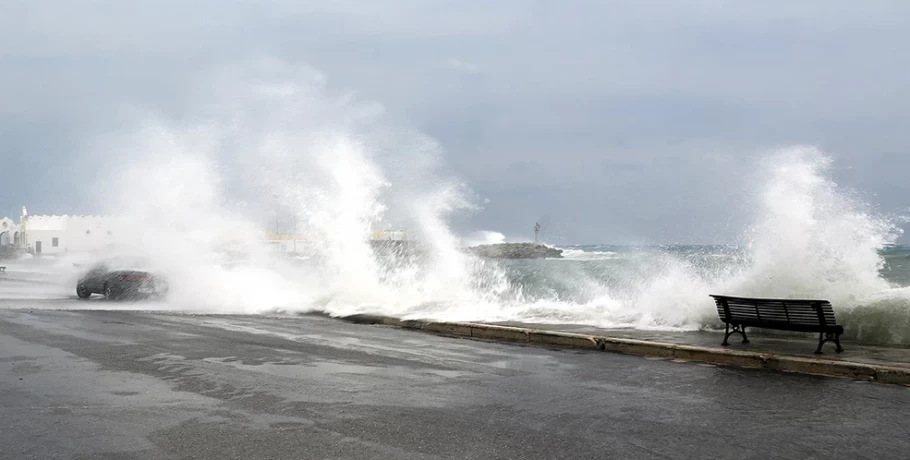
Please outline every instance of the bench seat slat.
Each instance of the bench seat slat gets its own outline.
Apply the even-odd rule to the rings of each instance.
[[[828,305],[832,304],[828,301],[816,300],[780,299],[739,299],[725,298],[729,304],[742,304],[746,305],[765,304],[779,304],[783,301],[789,304],[800,305],[806,305],[819,303],[823,305],[828,304]]]
[[[828,332],[842,334],[843,332],[843,327],[838,325],[831,326],[827,326],[823,328],[819,326],[817,322],[814,324],[802,324],[782,322],[752,321],[744,321],[740,323],[743,326],[784,330],[800,332]]]
[[[750,310],[729,308],[732,314],[753,315],[759,315],[763,316],[767,315],[778,314],[782,316],[797,317],[811,317],[816,318],[820,315],[814,311],[795,311],[778,307],[776,308],[764,307],[760,307],[757,312],[754,308]],[[835,315],[831,314],[827,314],[823,312],[822,316],[828,319],[834,318]]]
[[[729,311],[733,314],[741,314],[746,316],[759,314],[763,316],[767,315],[773,315],[777,314],[781,316],[798,317],[805,317],[818,318],[818,314],[814,312],[793,312],[785,311],[782,309],[760,309],[758,313],[754,310],[750,311],[746,310],[736,310],[732,309]],[[835,315],[821,315],[829,319]]]
[[[731,303],[728,302],[728,306],[732,308],[755,308],[756,306],[761,307],[783,307],[785,304],[780,302],[774,303],[749,303],[747,304]],[[786,303],[787,308],[791,308],[795,310],[801,309],[806,310],[813,310],[816,308],[811,304],[794,304]],[[826,308],[822,305],[822,310],[831,310]]]
[[[735,301],[737,300],[747,302],[764,301],[769,302],[782,301],[797,303],[816,303],[814,302],[831,303],[827,300],[815,299],[796,299],[798,298],[790,299],[762,298],[753,298],[733,296],[721,295],[712,295],[712,297],[719,297],[725,299],[729,301]]]

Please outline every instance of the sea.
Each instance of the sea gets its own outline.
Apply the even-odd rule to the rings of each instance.
[[[463,279],[465,271],[452,271],[447,283],[439,284],[426,269],[433,257],[377,256],[375,270],[355,273],[361,280],[374,279],[373,283],[348,283],[332,286],[330,280],[343,275],[337,272],[314,284],[306,281],[314,272],[326,270],[326,260],[269,253],[261,258],[232,254],[230,258],[198,260],[183,266],[161,264],[172,279],[172,296],[164,301],[122,303],[77,301],[72,289],[79,272],[98,255],[64,256],[3,262],[8,272],[0,282],[0,307],[136,309],[194,313],[267,314],[296,314],[318,312],[339,316],[360,313],[371,313],[418,319],[582,325],[613,329],[624,328],[645,330],[690,331],[721,328],[710,294],[830,299],[840,322],[846,325],[846,337],[867,344],[910,345],[910,246],[891,245],[876,252],[876,266],[864,267],[838,262],[815,264],[808,256],[797,263],[764,264],[749,248],[723,245],[671,245],[667,246],[577,245],[563,247],[563,259],[490,260],[458,255],[470,268],[469,279]],[[872,274],[858,270],[872,268]]]
[[[745,247],[714,245],[627,246],[615,245],[577,245],[563,248],[565,259],[501,261],[517,294],[523,299],[522,306],[499,318],[490,319],[544,323],[574,323],[606,328],[630,328],[648,330],[693,330],[719,328],[716,309],[708,294],[828,299],[834,302],[838,320],[846,326],[846,337],[866,343],[910,345],[910,246],[891,245],[876,252],[876,261],[861,271],[860,267],[842,262],[825,264],[810,257],[795,262],[783,260],[776,264],[765,264]]]

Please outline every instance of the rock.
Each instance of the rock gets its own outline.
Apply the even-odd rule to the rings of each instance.
[[[504,243],[500,244],[482,245],[466,248],[466,251],[480,257],[500,259],[527,259],[550,258],[562,258],[562,250],[540,244],[532,243]]]

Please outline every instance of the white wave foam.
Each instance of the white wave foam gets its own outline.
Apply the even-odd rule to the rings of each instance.
[[[781,297],[818,297],[832,300],[841,315],[853,319],[869,317],[885,309],[891,317],[899,318],[910,305],[906,289],[893,289],[879,272],[884,262],[879,251],[893,243],[899,233],[889,220],[876,215],[851,193],[840,188],[829,176],[831,160],[816,149],[798,147],[774,153],[763,162],[762,175],[769,179],[760,189],[759,203],[753,223],[746,232],[745,254],[703,254],[713,261],[709,264],[671,253],[633,252],[621,256],[570,249],[563,253],[570,260],[601,259],[611,267],[602,277],[613,279],[607,282],[587,273],[572,272],[571,287],[549,299],[525,299],[524,303],[505,304],[480,319],[502,321],[568,322],[606,327],[633,327],[641,329],[691,329],[717,323],[716,312],[708,293]],[[881,333],[854,331],[847,334],[870,341],[881,340]],[[910,331],[895,337],[909,336]]]
[[[579,249],[564,248],[560,248],[562,251],[563,258],[567,260],[610,260],[619,258],[619,256],[616,252],[606,251],[587,251]]]
[[[708,257],[723,260],[708,267],[671,253],[622,253],[565,249],[566,261],[524,269],[475,258],[457,250],[461,245],[503,242],[503,234],[486,230],[459,240],[445,224],[452,214],[471,207],[459,182],[441,173],[441,149],[425,136],[384,124],[381,107],[327,93],[323,78],[310,70],[270,61],[260,65],[230,68],[199,92],[191,118],[205,120],[193,126],[148,118],[139,132],[119,139],[103,139],[92,160],[110,167],[97,192],[106,213],[120,216],[119,251],[149,255],[171,278],[172,297],[164,309],[234,313],[323,311],[336,316],[362,312],[451,320],[510,321],[587,324],[596,326],[677,329],[697,328],[717,321],[708,293],[827,297],[847,311],[906,297],[906,292],[894,289],[878,275],[883,262],[877,251],[895,240],[896,228],[838,186],[829,177],[831,160],[813,148],[792,148],[770,155],[763,166],[765,180],[753,224],[746,233],[746,256]],[[424,254],[377,257],[367,238],[373,230],[402,227],[423,243]],[[262,241],[263,229],[298,234],[300,253],[295,259],[277,255]],[[237,243],[242,262],[225,264],[224,244]],[[580,272],[575,265],[596,265],[602,272]],[[577,261],[595,261],[599,264],[572,264]]]
[[[482,245],[499,244],[507,242],[504,234],[494,231],[476,231],[462,238],[462,245],[467,247]]]
[[[154,117],[146,118],[137,134],[103,140],[95,160],[110,167],[97,192],[107,214],[118,216],[118,251],[147,255],[171,279],[171,303],[224,312],[303,311],[317,309],[333,313],[358,311],[409,312],[432,304],[485,305],[509,288],[496,266],[459,252],[460,243],[444,223],[453,212],[471,207],[460,183],[440,173],[440,149],[430,138],[383,123],[381,106],[355,103],[348,95],[332,96],[325,88],[324,79],[310,70],[270,61],[228,69],[198,91],[197,110],[189,119],[205,120],[197,125],[179,125]],[[420,240],[427,252],[419,257],[376,257],[368,239],[373,230],[402,228]],[[271,252],[261,241],[264,230],[301,234],[297,264]],[[243,242],[244,264],[230,270],[221,267],[219,249],[229,242]]]
[[[814,148],[798,148],[781,152],[769,159],[766,169],[771,178],[762,191],[758,218],[747,234],[749,265],[741,274],[729,283],[730,288],[746,294],[760,294],[777,296],[826,297],[839,303],[852,304],[859,298],[888,289],[889,285],[878,273],[885,263],[879,251],[896,239],[898,231],[889,221],[875,216],[869,207],[838,187],[828,175],[832,160]]]

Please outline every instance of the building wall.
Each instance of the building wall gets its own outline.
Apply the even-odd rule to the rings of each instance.
[[[13,235],[17,227],[14,221],[8,218],[0,218],[0,247],[9,246],[13,245]]]
[[[52,238],[57,237],[57,238],[62,237],[62,231],[54,230],[28,230],[28,241],[30,250],[37,252],[37,247],[40,242],[42,254],[51,254],[64,252],[62,247],[52,247]]]
[[[112,244],[114,240],[111,220],[109,218],[90,216],[73,216],[69,219],[67,227],[63,236],[66,240],[66,248],[71,252],[77,252],[92,251],[104,248]]]
[[[95,216],[29,216],[25,225],[28,238],[28,247],[30,251],[37,252],[38,243],[41,242],[41,254],[58,254],[70,252],[88,252],[105,248],[113,242],[113,234],[110,218]],[[57,246],[53,245],[56,237]]]

